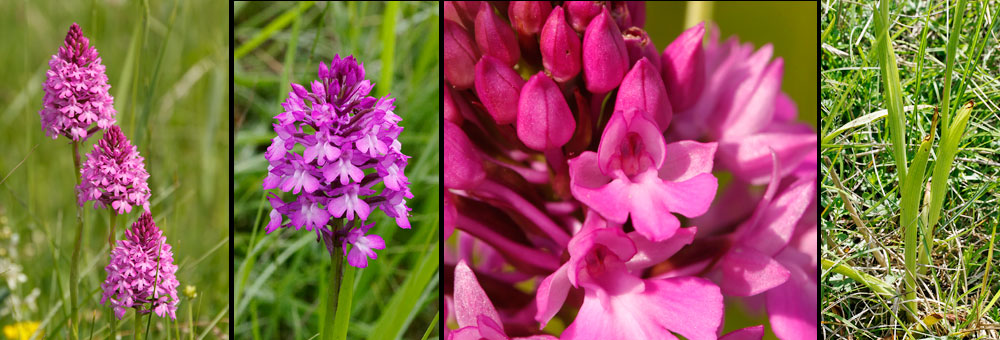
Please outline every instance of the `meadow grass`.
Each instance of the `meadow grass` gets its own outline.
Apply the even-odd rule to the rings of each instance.
[[[401,230],[381,212],[374,212],[369,220],[377,223],[372,231],[384,237],[387,246],[364,270],[345,265],[334,329],[337,339],[439,339],[438,321],[439,207],[439,123],[438,5],[434,2],[407,2],[391,4],[361,2],[239,3],[234,4],[235,92],[234,196],[235,294],[235,337],[255,339],[310,339],[318,336],[325,311],[330,257],[313,233],[283,229],[267,235],[264,230],[270,208],[261,186],[268,167],[263,154],[274,135],[271,125],[289,91],[289,82],[305,84],[317,78],[318,61],[328,62],[335,54],[352,55],[365,65],[367,78],[376,84],[372,94],[392,94],[404,130],[400,137],[403,152],[411,156],[407,172],[415,198],[408,201],[412,230]]]
[[[0,219],[8,229],[1,253],[20,266],[26,280],[8,291],[9,284],[0,284],[0,326],[20,321],[39,321],[45,338],[69,338],[68,322],[71,309],[69,285],[78,287],[79,319],[77,329],[81,338],[111,338],[110,308],[99,304],[108,257],[108,210],[96,210],[88,203],[83,210],[83,233],[78,283],[69,283],[71,258],[76,237],[76,216],[72,148],[65,136],[53,141],[42,133],[38,112],[42,108],[43,86],[49,59],[61,45],[71,23],[78,22],[105,64],[117,113],[117,122],[144,158],[152,194],[150,202],[153,217],[173,248],[180,292],[189,284],[197,290],[197,298],[182,296],[175,321],[157,317],[138,320],[147,338],[218,338],[229,332],[229,272],[228,183],[220,179],[228,177],[229,121],[227,117],[229,50],[225,3],[188,0],[166,1],[103,1],[59,2],[5,1],[0,4],[0,30],[5,48],[0,57],[0,120]],[[134,315],[131,311],[118,324],[116,336],[132,336]],[[140,208],[118,218],[117,239],[138,216]],[[79,147],[82,162],[100,137],[100,133]],[[29,302],[34,291],[39,293]]]
[[[949,336],[996,337],[1000,311],[991,302],[1000,296],[994,250],[1000,197],[995,190],[1000,172],[1000,79],[996,16],[999,2],[929,2],[872,4],[832,1],[823,3],[821,13],[822,72],[821,125],[823,169],[822,202],[823,273],[821,278],[823,330],[825,338],[861,338]],[[915,322],[907,321],[905,310],[912,310]],[[934,108],[941,110],[940,126]]]

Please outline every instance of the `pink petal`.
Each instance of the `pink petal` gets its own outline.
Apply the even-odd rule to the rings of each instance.
[[[602,174],[598,166],[598,154],[588,151],[573,159],[569,160],[571,182],[570,185],[573,196],[599,213],[607,219],[617,223],[624,223],[628,216],[628,203],[625,185],[622,181],[616,181],[609,183],[610,179]]]
[[[365,268],[367,265],[367,257],[362,249],[361,249],[355,244],[349,252],[347,258],[348,263],[352,266],[359,268]]]
[[[454,279],[455,318],[460,327],[473,326],[478,326],[478,315],[483,315],[499,323],[500,318],[492,303],[478,282],[473,272],[468,266],[464,260],[460,260],[455,268]]]
[[[747,79],[734,94],[735,97],[732,108],[721,124],[717,126],[717,135],[722,139],[738,139],[752,134],[761,130],[772,123],[774,111],[775,99],[780,90],[783,71],[783,61],[780,57],[773,62],[767,65],[758,83],[754,83],[754,79]],[[762,47],[752,58],[759,55],[766,55],[770,57],[769,47]]]
[[[797,224],[807,208],[812,202],[816,193],[816,182],[812,180],[800,180],[795,182],[789,187],[775,197],[762,215],[755,228],[742,240],[743,244],[753,247],[765,255],[772,256],[782,250],[791,238]]]
[[[719,340],[758,340],[762,339],[764,331],[764,325],[759,325],[757,326],[753,326],[733,331],[726,334],[719,338]],[[801,338],[806,339],[806,336]]]
[[[665,143],[661,131],[642,109],[636,108],[629,108],[622,111],[615,111],[609,121],[602,136],[598,149],[599,166],[606,175],[612,172],[611,165],[613,157],[618,154],[622,143],[626,142],[628,133],[636,133],[640,138],[643,145],[643,151],[652,157],[653,167],[660,168],[663,164],[665,153]]]
[[[644,269],[652,266],[664,261],[672,256],[684,246],[692,242],[697,231],[697,227],[690,227],[677,229],[676,233],[667,240],[660,242],[654,242],[650,241],[640,234],[636,232],[631,232],[628,235],[635,245],[637,252],[631,259],[627,261],[626,265],[630,272],[637,273]]]
[[[576,127],[576,123],[564,96],[554,81],[541,71],[530,78],[520,91],[520,96],[518,100],[514,100],[517,96],[508,96],[504,99],[509,102],[513,100],[516,104],[516,130],[518,138],[528,147],[537,151],[544,151],[549,149],[560,148],[570,140]]]
[[[463,327],[456,330],[450,333],[448,340],[479,340],[483,339],[483,338],[479,331],[478,326],[466,326],[468,327]]]
[[[539,322],[543,329],[561,308],[570,290],[570,283],[567,274],[568,265],[563,265],[555,272],[543,279],[538,288],[536,294],[536,302],[537,312],[534,319]]]
[[[798,268],[791,267],[791,277],[786,283],[771,290],[766,294],[767,300],[767,308],[772,330],[779,339],[817,339],[817,290],[815,277],[811,278]]]
[[[726,296],[753,296],[769,290],[785,282],[789,277],[789,271],[779,263],[770,257],[748,247],[735,247],[728,252],[719,263],[722,273],[720,287]]]
[[[800,162],[815,152],[817,141],[816,134],[807,126],[803,124],[781,124],[772,126],[762,132],[735,140],[721,141],[716,157],[718,162],[740,179],[756,185],[766,183],[770,176],[771,168],[770,149],[774,150],[781,162],[780,176],[786,175],[797,168]]]
[[[785,92],[779,92],[775,100],[774,119],[779,122],[786,122],[794,120],[797,116],[797,108],[795,103]]]
[[[505,333],[502,326],[498,324],[495,320],[489,318],[483,315],[479,315],[477,319],[478,323],[478,327],[481,337],[487,340],[509,340]]]
[[[691,340],[716,339],[716,330],[722,321],[723,309],[723,301],[718,287],[706,280],[700,278],[685,277],[660,280],[646,280],[645,290],[639,293],[622,295],[611,297],[608,305],[604,305],[589,292],[575,320],[562,334],[563,339],[678,339],[670,332],[676,332]]]
[[[699,174],[712,172],[716,150],[718,145],[717,142],[703,143],[687,140],[666,144],[665,151],[665,158],[663,164],[659,170],[659,178],[673,182],[682,182]]]
[[[674,182],[664,181],[663,183],[667,188],[663,191],[669,195],[665,200],[667,205],[672,212],[679,213],[688,217],[696,217],[705,213],[708,209],[715,196],[718,186],[718,181],[716,177],[710,173],[702,173],[682,182]]]

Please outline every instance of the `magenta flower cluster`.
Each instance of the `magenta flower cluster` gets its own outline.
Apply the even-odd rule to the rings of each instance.
[[[81,170],[81,182],[78,188],[78,202],[81,206],[87,201],[95,201],[94,208],[99,209],[109,206],[119,214],[124,214],[130,212],[133,206],[141,206],[145,212],[149,212],[149,198],[151,194],[147,182],[149,175],[145,169],[143,157],[139,155],[136,146],[132,145],[117,125],[113,125],[104,134],[101,140],[96,143],[92,152],[87,155],[87,159]]]
[[[173,255],[171,249],[160,229],[155,225],[149,212],[144,212],[131,228],[126,230],[124,239],[118,241],[111,254],[111,261],[106,267],[107,277],[102,285],[103,293],[101,304],[110,301],[118,319],[122,319],[128,308],[135,308],[138,313],[148,313],[152,312],[161,317],[169,315],[171,319],[176,319],[175,313],[179,301],[176,289],[179,284],[175,277],[177,267],[173,262]]]
[[[40,112],[42,128],[48,136],[54,139],[61,135],[76,141],[82,141],[95,131],[90,128],[96,124],[97,129],[106,129],[115,123],[116,112],[113,106],[114,99],[109,93],[110,87],[103,65],[96,49],[91,46],[78,25],[74,23],[68,32],[63,45],[49,62],[50,68],[46,73],[47,79],[44,85],[44,106]]]
[[[444,11],[445,120],[444,133],[445,237],[458,237],[457,248],[446,248],[445,267],[454,270],[452,287],[446,287],[446,305],[447,339],[676,339],[675,333],[689,339],[761,339],[765,329],[763,324],[723,334],[725,308],[736,303],[768,316],[768,329],[781,339],[816,338],[816,326],[816,137],[810,126],[795,121],[796,105],[781,89],[783,59],[773,57],[770,44],[758,49],[733,37],[720,44],[716,27],[704,44],[705,24],[691,27],[660,51],[643,28],[646,18],[645,3],[572,1],[476,2],[446,1]],[[556,317],[568,326],[559,334],[548,334],[542,330]]]
[[[346,254],[348,244],[353,245],[347,261],[354,267],[366,268],[368,259],[378,257],[373,249],[385,249],[384,241],[377,235],[365,235],[371,226],[363,223],[375,208],[394,218],[399,228],[410,229],[406,200],[413,197],[404,171],[410,157],[403,154],[398,138],[403,129],[398,124],[402,118],[394,113],[394,99],[387,96],[380,98],[368,96],[374,85],[365,78],[365,68],[351,56],[342,58],[338,55],[328,65],[320,61],[317,80],[311,82],[309,90],[298,84],[291,84],[292,89],[283,105],[284,111],[274,117],[278,121],[272,125],[276,134],[264,157],[270,162],[268,174],[263,182],[263,190],[277,189],[293,196],[288,202],[271,192],[268,197],[273,209],[266,230],[269,234],[282,226],[316,232],[317,241],[323,240],[331,253],[341,245]],[[380,192],[373,189],[378,182],[382,184]]]

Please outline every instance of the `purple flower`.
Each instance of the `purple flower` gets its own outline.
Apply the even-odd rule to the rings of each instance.
[[[54,139],[62,135],[74,141],[82,141],[95,131],[90,128],[96,123],[97,129],[107,129],[115,123],[116,112],[113,106],[113,98],[109,93],[108,79],[96,49],[89,44],[89,39],[84,36],[79,26],[74,22],[67,33],[64,44],[49,62],[50,69],[46,73],[47,79],[44,86],[45,93],[43,109],[39,111],[42,127],[46,135]]]
[[[149,176],[144,167],[144,158],[139,155],[136,147],[132,145],[117,125],[112,125],[104,134],[101,140],[94,145],[94,150],[88,154],[86,160],[81,169],[81,184],[77,187],[78,203],[81,207],[87,201],[95,201],[94,207],[98,209],[110,206],[119,214],[124,214],[130,212],[133,206],[142,206],[144,211],[149,212],[149,204],[150,190],[147,183]]]
[[[385,245],[383,239],[379,236],[374,234],[370,235],[365,235],[374,224],[363,225],[359,228],[350,230],[345,238],[344,237],[342,248],[347,258],[348,263],[353,266],[360,268],[366,268],[368,258],[377,259],[377,254],[373,251],[376,249],[384,249]],[[346,244],[354,245],[348,254]]]
[[[152,312],[161,317],[169,315],[171,319],[176,319],[175,311],[179,302],[176,290],[179,284],[175,277],[177,267],[173,262],[171,247],[153,221],[149,212],[144,212],[125,234],[125,239],[118,241],[110,256],[110,263],[106,266],[107,278],[101,286],[103,291],[101,305],[110,301],[116,316],[119,320],[123,318],[127,308],[135,308],[138,314]]]
[[[334,246],[354,245],[348,263],[363,267],[368,261],[354,254],[366,254],[375,259],[372,250],[384,247],[377,235],[364,236],[371,224],[366,227],[355,227],[368,218],[373,209],[380,209],[395,220],[400,228],[409,228],[409,210],[404,199],[413,198],[405,172],[409,157],[403,154],[398,138],[403,128],[398,125],[402,118],[394,113],[394,99],[388,97],[378,98],[368,96],[373,86],[365,77],[365,69],[351,56],[342,59],[338,54],[328,65],[321,62],[318,68],[319,79],[310,83],[308,88],[295,83],[282,106],[285,110],[275,116],[274,130],[276,134],[264,157],[269,161],[268,173],[262,184],[264,190],[277,189],[292,199],[283,199],[273,192],[267,196],[271,205],[270,220],[265,229],[269,233],[284,227],[293,226],[297,230],[303,227],[317,235],[317,241],[324,241],[330,252],[335,251]],[[342,221],[332,223],[331,218],[350,221],[344,228]],[[380,247],[368,241],[379,239]]]

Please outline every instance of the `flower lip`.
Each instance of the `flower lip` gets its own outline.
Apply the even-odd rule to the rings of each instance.
[[[662,166],[665,155],[665,142],[655,123],[647,118],[643,110],[635,108],[631,108],[624,111],[615,111],[606,128],[598,148],[598,162],[602,172],[607,176],[612,177],[615,172],[622,171],[627,177],[632,178],[651,168],[657,170]]]

